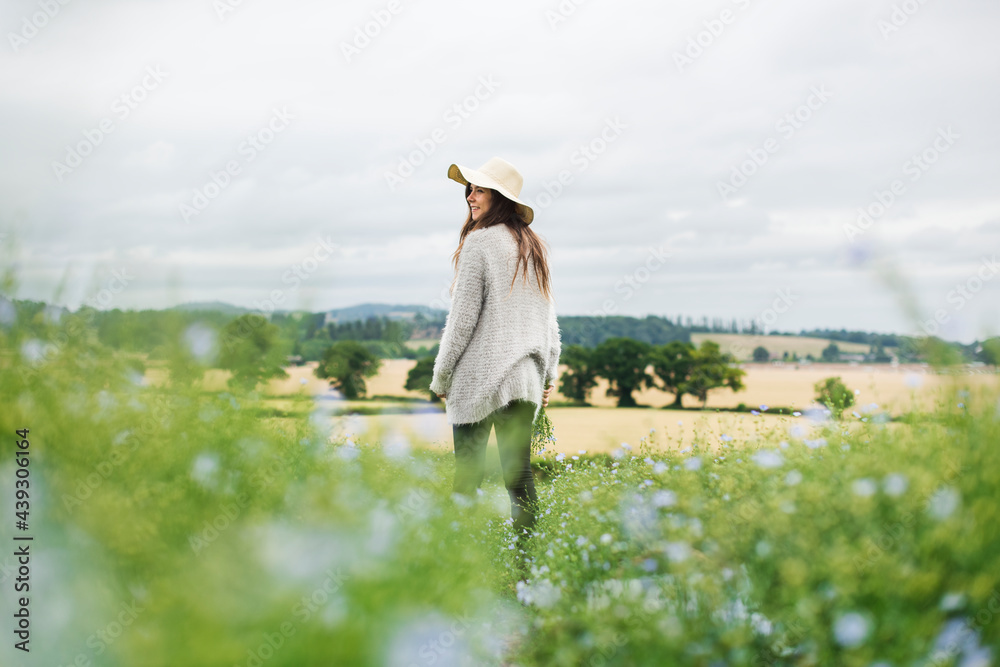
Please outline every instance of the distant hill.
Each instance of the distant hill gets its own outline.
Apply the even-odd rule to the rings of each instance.
[[[436,309],[423,305],[398,305],[367,303],[344,308],[321,311],[326,317],[326,322],[334,322],[341,323],[351,321],[364,321],[371,317],[386,317],[390,319],[412,320],[419,312],[429,319],[444,319],[447,315],[447,310]],[[191,302],[177,305],[167,309],[188,312],[197,312],[212,311],[221,313],[238,315],[258,311],[219,301],[210,302]],[[292,311],[278,308],[277,313],[287,313]]]
[[[175,310],[187,312],[192,312],[213,311],[226,314],[242,314],[253,311],[249,309],[218,301],[213,301],[209,302],[191,302],[177,305],[165,310]]]
[[[395,305],[368,303],[350,307],[325,311],[327,316],[326,321],[340,323],[349,321],[366,320],[370,317],[385,317],[390,319],[411,320],[419,313],[430,319],[443,318],[447,315],[447,311],[423,305]]]

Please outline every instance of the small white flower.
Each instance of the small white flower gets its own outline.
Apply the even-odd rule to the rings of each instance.
[[[600,540],[601,544],[606,545],[611,544],[613,540],[613,536],[609,533],[605,533],[601,535]]]
[[[786,476],[785,483],[790,486],[794,486],[800,483],[803,479],[803,475],[797,470],[791,470]]]
[[[898,473],[891,473],[884,478],[883,483],[883,488],[887,494],[893,497],[897,497],[903,494],[908,489],[908,481],[905,475]]]
[[[870,631],[870,623],[865,617],[858,613],[853,612],[842,615],[835,623],[834,628],[834,634],[837,642],[842,646],[848,648],[852,648],[857,646],[864,642]]]
[[[702,466],[702,461],[700,457],[695,456],[687,459],[684,463],[684,467],[686,470],[695,471],[700,470]]]
[[[669,507],[675,505],[677,500],[676,495],[674,492],[667,490],[660,490],[652,495],[652,503],[656,508],[665,507]]]
[[[214,486],[216,473],[219,468],[219,458],[217,454],[213,453],[201,453],[194,461],[191,472],[191,477],[197,482],[203,486]]]
[[[667,542],[664,546],[664,552],[670,561],[675,562],[682,562],[690,556],[691,550],[690,545],[685,542]]]
[[[806,410],[804,414],[811,422],[818,424],[825,423],[829,418],[831,414],[830,410],[824,407],[813,407]]]
[[[941,610],[946,611],[953,611],[961,608],[965,602],[965,595],[961,593],[951,593],[944,595],[940,603]]]
[[[855,495],[862,497],[869,497],[875,494],[878,488],[876,482],[869,478],[862,478],[854,481],[852,485],[852,490]]]
[[[767,469],[777,468],[783,465],[784,461],[783,457],[780,452],[773,450],[763,450],[754,454],[752,458],[760,467]]]
[[[518,600],[525,604],[534,605],[541,608],[552,607],[561,597],[562,592],[561,588],[554,586],[551,581],[547,579],[542,580],[528,584],[523,581],[519,581],[516,586]]]
[[[954,487],[944,487],[937,490],[928,501],[927,506],[928,513],[934,518],[940,521],[948,518],[957,510],[961,503],[961,495]]]

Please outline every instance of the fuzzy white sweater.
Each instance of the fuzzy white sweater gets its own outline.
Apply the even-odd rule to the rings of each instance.
[[[540,410],[543,387],[555,384],[561,345],[560,334],[553,302],[547,299],[537,286],[533,262],[528,262],[528,283],[524,284],[523,263],[511,290],[518,254],[517,242],[507,225],[500,224],[468,233],[459,257],[454,292],[434,368],[430,389],[438,394],[446,394],[446,413],[450,424],[476,423],[514,399],[524,399],[535,403],[535,418]]]

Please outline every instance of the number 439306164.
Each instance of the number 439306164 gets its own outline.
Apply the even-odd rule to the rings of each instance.
[[[29,429],[20,429],[15,432],[18,438],[16,442],[17,446],[16,457],[17,466],[16,473],[15,491],[17,527],[21,530],[28,530],[29,502],[29,467],[30,444],[28,438]]]

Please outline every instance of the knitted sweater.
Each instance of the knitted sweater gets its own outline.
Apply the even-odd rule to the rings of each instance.
[[[430,389],[438,394],[446,394],[446,413],[450,424],[476,423],[514,399],[524,399],[535,403],[534,418],[540,410],[543,387],[555,383],[561,347],[560,334],[553,303],[541,293],[536,283],[533,262],[527,263],[528,283],[524,284],[523,263],[511,292],[510,288],[518,258],[517,241],[504,223],[468,233],[459,257],[456,281],[450,309],[436,359]]]

